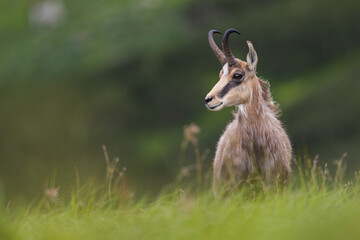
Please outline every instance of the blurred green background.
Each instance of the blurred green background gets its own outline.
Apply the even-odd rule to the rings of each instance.
[[[210,149],[207,164],[211,163],[216,143],[226,124],[232,117],[230,108],[219,112],[208,112],[204,106],[204,97],[217,81],[220,65],[207,44],[207,32],[211,29],[225,30],[231,27],[238,29],[243,36],[231,36],[230,43],[235,56],[244,59],[247,53],[246,40],[251,40],[259,56],[258,75],[271,81],[274,100],[279,102],[283,111],[282,121],[288,130],[295,152],[305,144],[311,155],[319,154],[321,163],[331,162],[346,152],[348,165],[352,172],[359,168],[360,142],[360,67],[360,2],[355,0],[291,0],[287,1],[263,0],[249,1],[221,0],[134,0],[73,1],[67,0],[1,0],[0,5],[0,180],[7,197],[24,196],[31,197],[43,192],[46,180],[57,172],[56,185],[65,189],[75,182],[75,166],[78,170],[82,182],[89,177],[100,179],[104,176],[105,168],[102,145],[106,144],[111,158],[119,157],[121,166],[127,166],[127,177],[139,193],[157,191],[176,176],[184,125],[196,122],[201,128],[200,145],[202,150]]]

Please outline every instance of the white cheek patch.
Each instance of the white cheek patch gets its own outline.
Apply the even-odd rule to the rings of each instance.
[[[228,75],[229,74],[229,70],[228,63],[226,63],[223,67],[223,69],[222,67],[223,75]]]

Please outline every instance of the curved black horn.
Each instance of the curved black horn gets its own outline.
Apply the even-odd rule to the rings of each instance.
[[[213,38],[213,34],[215,33],[222,34],[222,33],[216,30],[210,30],[208,33],[208,40],[211,48],[216,56],[219,60],[222,65],[224,65],[226,62],[226,58],[224,54],[219,48],[215,42]]]
[[[235,29],[228,29],[224,34],[223,38],[222,39],[222,43],[221,43],[224,54],[227,62],[230,67],[236,63],[235,57],[232,55],[228,42],[229,35],[234,32],[240,35],[242,35]]]

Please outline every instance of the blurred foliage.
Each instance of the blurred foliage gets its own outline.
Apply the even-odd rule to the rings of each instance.
[[[166,1],[150,0],[62,1],[65,10],[64,19],[55,26],[29,22],[29,15],[35,5],[59,0],[27,1],[21,0],[15,1],[5,0],[0,3],[0,117],[0,178],[8,196],[22,194],[31,196],[43,191],[43,180],[56,171],[58,185],[66,185],[75,179],[74,165],[78,168],[80,177],[97,176],[103,172],[103,143],[107,146],[111,159],[119,156],[119,164],[127,167],[129,176],[141,192],[159,189],[167,181],[175,177],[183,126],[194,121],[202,127],[201,148],[211,148],[212,157],[216,142],[226,123],[232,117],[229,110],[211,114],[203,106],[204,96],[216,82],[220,66],[207,44],[207,32],[211,29],[224,30],[231,27],[237,28],[244,35],[230,39],[234,55],[244,59],[247,50],[245,40],[252,40],[259,56],[258,75],[270,80],[274,97],[283,108],[283,120],[289,132],[296,152],[296,147],[307,144],[311,154],[320,153],[320,159],[331,160],[348,151],[349,166],[358,167],[359,137],[360,106],[358,81],[360,57],[360,23],[358,19],[360,3],[354,0],[281,1],[187,0]]]

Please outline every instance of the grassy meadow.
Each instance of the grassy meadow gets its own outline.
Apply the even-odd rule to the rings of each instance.
[[[360,67],[360,0],[265,0],[249,1],[227,0],[108,0],[98,1],[76,0],[1,0],[0,8],[0,240],[109,239],[360,239],[360,188],[359,184],[360,152]],[[215,197],[212,188],[212,161],[219,136],[232,116],[230,109],[210,113],[204,106],[204,98],[217,81],[221,66],[209,47],[207,33],[211,28],[223,32],[229,28],[237,28],[243,35],[230,37],[229,43],[235,56],[244,60],[248,51],[245,40],[253,42],[259,58],[256,74],[270,82],[273,98],[280,104],[283,114],[280,118],[289,135],[294,151],[293,176],[286,189],[266,186],[257,178],[251,179],[239,189],[226,188]],[[215,41],[220,45],[220,35],[215,35]]]
[[[10,209],[6,214],[2,212],[0,234],[1,239],[137,239],[359,239],[360,231],[358,224],[360,220],[359,186],[346,187],[342,186],[335,189],[312,192],[305,189],[290,189],[281,194],[272,193],[266,196],[248,199],[249,195],[239,192],[223,199],[214,199],[210,191],[197,194],[176,193],[160,195],[156,200],[131,203],[119,206],[115,206],[105,201],[93,202],[90,197],[87,202],[83,202],[78,199],[62,206],[54,206],[45,210],[33,209],[28,210]]]
[[[126,177],[126,169],[117,167],[120,159],[110,159],[104,145],[106,172],[103,183],[97,183],[89,179],[82,183],[77,174],[71,193],[62,192],[61,186],[57,186],[55,177],[51,179],[42,197],[30,204],[15,202],[2,202],[0,216],[0,239],[25,239],[60,239],[64,240],[77,239],[359,239],[360,231],[358,224],[360,220],[360,176],[358,171],[352,176],[346,176],[345,154],[333,163],[336,167],[334,172],[330,171],[327,164],[319,166],[318,156],[312,159],[306,154],[306,148],[293,163],[294,174],[288,186],[284,189],[276,185],[268,186],[256,177],[247,181],[239,188],[225,188],[215,196],[211,187],[211,169],[202,164],[204,155],[200,151],[197,137],[198,127],[193,124],[184,129],[185,136],[182,146],[184,152],[188,148],[195,151],[194,164],[182,168],[176,181],[166,187],[158,195],[136,198],[129,182]]]

